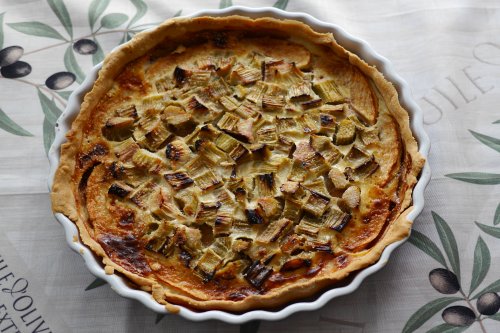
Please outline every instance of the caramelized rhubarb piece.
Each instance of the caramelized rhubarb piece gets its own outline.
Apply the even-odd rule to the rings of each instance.
[[[289,181],[301,182],[303,181],[307,174],[307,170],[303,167],[303,162],[296,160],[294,160],[291,170],[288,176]]]
[[[296,220],[300,218],[300,213],[302,209],[302,202],[298,200],[291,198],[286,198],[285,201],[284,209],[282,215],[282,217],[287,218],[295,222]]]
[[[235,110],[239,107],[241,103],[238,100],[231,96],[222,96],[219,100],[219,101],[223,106],[226,110],[230,111],[234,111]]]
[[[150,197],[154,194],[154,191],[158,185],[153,181],[152,182],[151,180],[144,183],[140,186],[132,193],[130,195],[130,200],[139,207],[143,209],[149,208],[148,207],[148,205]]]
[[[320,117],[320,128],[319,133],[330,135],[334,133],[335,133],[337,125],[336,124],[335,117],[331,115],[322,113],[318,116]]]
[[[183,172],[176,172],[174,173],[170,173],[164,174],[164,177],[167,181],[175,190],[179,190],[187,187],[193,184],[194,182],[188,175],[187,173]]]
[[[177,135],[184,137],[189,134],[192,133],[196,125],[196,123],[193,118],[192,115],[186,112],[181,108],[177,106],[168,106],[165,110],[161,117],[161,118],[167,125],[170,131],[171,131]]]
[[[258,260],[256,260],[244,271],[243,275],[248,282],[256,288],[260,288],[273,272],[272,268],[268,267],[263,264]]]
[[[262,105],[263,97],[265,93],[268,88],[268,84],[264,82],[260,81],[258,81],[252,87],[248,89],[248,93],[246,94],[245,98],[250,101],[257,105]]]
[[[201,70],[193,70],[195,71],[191,71],[191,74],[189,78],[189,84],[192,86],[199,86],[203,87],[207,86],[211,77],[211,71]]]
[[[282,192],[286,194],[295,194],[299,189],[300,184],[297,182],[291,181],[287,181],[281,185],[280,190]]]
[[[130,117],[134,119],[137,119],[138,115],[135,105],[128,105],[119,108],[115,110],[115,113],[120,117]]]
[[[155,154],[148,151],[144,149],[138,149],[135,153],[132,158],[133,163],[139,167],[144,168],[144,169],[155,173],[159,171],[163,164],[163,162],[161,158]]]
[[[301,234],[303,234],[311,236],[316,237],[321,227],[321,221],[315,218],[310,217],[306,215],[301,219],[301,220],[299,224],[295,227],[295,232]]]
[[[161,147],[170,136],[171,134],[165,127],[162,122],[157,122],[156,126],[152,128],[150,132],[146,133],[144,137],[140,140],[139,144],[151,150],[155,151]]]
[[[329,167],[324,157],[320,154],[315,151],[308,142],[299,142],[295,151],[293,155],[293,158],[301,163],[301,167],[306,170],[310,173],[317,175],[327,171]],[[296,180],[297,179],[288,178],[292,180]],[[295,168],[295,162],[294,165]]]
[[[244,119],[247,119],[255,117],[259,112],[260,111],[258,106],[252,102],[245,100],[235,110],[234,112],[238,115]]]
[[[337,130],[335,137],[335,143],[338,145],[346,145],[351,143],[354,141],[356,133],[356,128],[354,123],[350,120],[346,118],[341,121],[338,125]]]
[[[330,199],[330,195],[328,190],[326,187],[324,176],[319,176],[319,177],[305,181],[301,184],[301,187],[312,192],[316,192]]]
[[[270,224],[261,234],[257,236],[256,241],[261,243],[268,244],[266,243],[276,242],[279,238],[283,236],[292,224],[292,221],[283,217],[282,219],[276,221]]]
[[[201,273],[202,277],[205,281],[210,281],[213,277],[217,268],[222,262],[223,258],[216,253],[209,247],[200,258],[197,264],[196,268],[199,273]]]
[[[278,216],[281,211],[281,206],[279,202],[279,201],[272,197],[265,197],[257,199],[257,203],[258,207],[260,211],[264,217],[269,219]]]
[[[245,212],[248,222],[248,223],[253,224],[262,224],[264,223],[264,219],[262,215],[260,214],[259,210],[255,209],[246,209]]]
[[[257,81],[262,79],[262,75],[260,70],[249,67],[244,66],[241,64],[236,64],[233,68],[230,77],[231,82],[236,83],[234,84],[240,83],[246,85]]]
[[[342,155],[338,149],[334,146],[332,142],[328,137],[315,135],[311,135],[310,140],[310,144],[312,148],[322,156],[323,156],[325,160],[328,164],[333,165],[337,163],[341,159]]]
[[[205,223],[211,225],[213,225],[217,216],[217,213],[220,207],[221,207],[221,203],[217,201],[213,201],[211,202],[204,202],[200,203],[196,217],[196,222],[200,224]]]
[[[218,214],[215,219],[213,231],[215,237],[227,236],[230,235],[231,231],[232,224],[233,218],[228,214]]]
[[[317,123],[310,115],[306,114],[302,114],[302,115],[296,118],[297,123],[304,133],[316,133],[320,130]]]
[[[128,139],[120,143],[119,145],[115,146],[113,150],[115,154],[119,159],[121,161],[127,161],[131,160],[134,155],[139,148],[139,147],[132,138],[128,138]]]
[[[312,91],[311,86],[309,82],[301,82],[299,83],[294,85],[289,88],[288,93],[288,98],[293,101],[302,100],[306,100],[313,97],[314,96],[314,92]]]
[[[136,120],[132,117],[112,117],[107,120],[105,126],[106,128],[116,130],[130,129],[133,125],[135,121]]]
[[[304,210],[309,213],[317,217],[321,216],[325,211],[330,201],[330,198],[325,195],[322,194],[314,191],[310,191],[310,196],[309,194],[308,198],[303,207]]]
[[[275,192],[275,181],[273,172],[268,174],[266,174],[258,175],[255,179],[255,181],[256,189],[259,194],[259,196],[263,197],[270,196],[274,196]]]
[[[282,267],[280,268],[280,272],[288,272],[296,270],[302,268],[306,267],[310,267],[312,263],[310,259],[298,258],[293,258],[295,259],[291,259],[284,263]]]
[[[195,148],[200,157],[210,165],[217,165],[221,160],[225,159],[225,153],[221,150],[212,142],[204,140],[197,140],[195,143]]]
[[[379,167],[378,163],[373,160],[371,160],[366,163],[354,169],[350,168],[352,167],[348,167],[344,170],[347,176],[350,180],[356,181],[359,181],[364,179],[368,177],[376,171]]]
[[[176,205],[175,201],[168,191],[164,188],[160,188],[158,194],[156,203],[153,207],[152,212],[155,216],[161,219],[170,220],[176,219],[184,217],[178,206]]]
[[[321,98],[325,103],[342,103],[345,99],[340,92],[337,86],[333,80],[326,80],[324,81],[318,82],[313,85],[313,89]]]
[[[217,76],[211,80],[208,85],[208,90],[210,95],[216,100],[218,100],[223,97],[231,94],[232,92],[231,88],[229,86],[224,80],[223,78]]]
[[[351,168],[357,168],[368,163],[374,159],[373,155],[359,146],[355,144],[355,146],[354,144],[346,155],[344,159],[345,162],[348,163]]]
[[[233,115],[229,113],[225,113],[222,117],[217,124],[217,125],[220,129],[225,130],[231,133],[233,133],[237,132],[237,127],[238,123],[240,120],[240,118]]]
[[[282,134],[291,133],[289,132],[294,133],[298,131],[297,124],[296,120],[293,118],[284,118],[276,117],[276,127],[279,133]]]
[[[346,189],[342,195],[342,200],[343,202],[348,208],[353,209],[359,206],[360,202],[360,191],[359,187],[355,186],[350,186],[350,187]]]
[[[200,258],[196,266],[196,270],[201,273],[202,277],[205,281],[209,281],[214,277],[215,271],[219,268],[223,261],[230,251],[230,240],[229,242],[223,238],[220,238],[211,245],[204,253]]]
[[[165,155],[167,159],[171,161],[172,165],[176,166],[181,165],[189,159],[191,155],[191,151],[187,145],[183,141],[179,140],[174,140],[166,145],[165,151]]]
[[[167,77],[159,79],[155,83],[156,90],[158,93],[162,93],[167,92],[175,87],[175,86],[172,82],[168,77]]]
[[[205,170],[205,171],[198,175],[194,177],[193,178],[197,185],[203,190],[208,190],[213,189],[221,185],[222,185],[221,180],[210,170]]]
[[[335,188],[340,189],[345,189],[349,183],[347,179],[345,174],[343,173],[338,169],[334,167],[329,171],[328,175],[333,184]]]
[[[198,112],[205,113],[209,111],[209,109],[201,100],[198,96],[195,95],[191,97],[184,103],[184,105],[187,111],[193,114]]]
[[[341,211],[331,206],[325,213],[322,217],[322,221],[324,226],[336,231],[340,232],[351,219],[351,215],[347,213]]]
[[[134,190],[129,186],[123,183],[113,183],[110,187],[107,193],[121,198],[125,198],[125,197]]]
[[[183,69],[177,66],[176,66],[173,72],[173,77],[175,81],[177,86],[180,86],[185,83],[190,75],[190,71]]]
[[[365,145],[369,145],[373,143],[379,142],[380,140],[378,136],[378,130],[375,128],[366,128],[366,127],[360,130],[360,136],[361,140]]]

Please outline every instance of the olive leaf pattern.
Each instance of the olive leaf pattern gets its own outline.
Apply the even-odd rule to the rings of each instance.
[[[500,174],[496,173],[474,172],[465,172],[461,173],[454,173],[445,175],[445,176],[458,180],[465,182],[482,185],[496,185],[500,184]],[[468,131],[479,141],[488,147],[497,151],[500,152],[500,139],[489,136],[470,130]],[[500,119],[492,123],[496,124],[500,123]]]
[[[106,285],[106,281],[103,280],[99,278],[96,278],[95,280],[88,285],[85,289],[85,291],[89,291],[90,290],[95,289],[101,286]]]
[[[226,8],[232,6],[233,6],[232,0],[221,0],[219,4],[219,8],[221,9]]]
[[[482,322],[487,319],[500,321],[500,295],[500,280],[495,281],[484,287],[478,292],[471,296],[481,285],[486,277],[491,265],[491,255],[487,243],[480,235],[477,240],[474,252],[474,257],[471,280],[468,293],[466,295],[461,285],[460,262],[458,247],[453,232],[446,221],[436,213],[432,211],[432,216],[443,248],[447,258],[447,262],[439,248],[429,237],[414,230],[408,241],[442,265],[445,268],[436,268],[429,273],[430,284],[441,294],[460,294],[459,299],[443,298],[432,301],[419,309],[410,317],[403,330],[407,333],[415,331],[442,309],[456,301],[466,305],[455,305],[448,307],[442,311],[441,315],[445,323],[438,325],[427,332],[463,332],[476,322],[482,332],[487,332]],[[500,174],[481,172],[463,172],[459,173],[446,174],[447,177],[469,183],[483,185],[495,185],[500,184]],[[495,209],[492,226],[475,221],[475,225],[483,232],[490,236],[500,239],[500,213],[500,202]],[[472,136],[480,142],[495,151],[500,152],[500,139],[471,130],[469,130]],[[492,124],[500,124],[499,119]]]
[[[471,297],[472,293],[478,289],[486,277],[491,265],[491,255],[488,247],[482,237],[478,237],[475,247],[471,281],[467,295],[461,283],[460,259],[456,240],[452,230],[447,222],[437,212],[432,212],[432,217],[445,255],[431,239],[422,233],[413,230],[409,242],[438,262],[443,266],[432,270],[429,274],[429,282],[434,289],[441,294],[448,295],[459,294],[455,296],[440,297],[420,307],[408,320],[402,333],[410,333],[417,330],[435,315],[440,312],[444,322],[433,328],[427,332],[463,332],[476,323],[482,333],[487,332],[483,323],[486,319],[496,320],[500,306],[500,298],[497,294],[500,290],[500,280],[495,281]],[[498,217],[498,206],[495,213],[494,222]]]
[[[0,78],[3,77],[5,72],[9,72],[12,71],[8,69],[9,65],[15,62],[22,54],[22,48],[16,47],[11,47],[3,48],[4,38],[3,24],[4,20],[5,12],[0,13],[0,74],[1,72]],[[12,134],[20,136],[32,136],[34,135],[24,129],[8,116],[6,112],[0,109],[0,128]]]
[[[496,208],[493,220],[493,225],[495,226],[491,226],[484,224],[480,223],[476,221],[475,222],[476,225],[480,230],[493,237],[500,239],[500,227],[496,227],[496,225],[500,224],[500,203],[499,203]],[[498,286],[495,290],[500,291],[500,280],[497,282],[499,282]]]
[[[448,324],[444,323],[446,324],[441,324],[430,329],[427,333],[458,333],[463,332],[468,328],[466,327],[459,327]]]
[[[286,10],[286,8],[288,4],[288,0],[279,0],[272,6],[279,9]]]

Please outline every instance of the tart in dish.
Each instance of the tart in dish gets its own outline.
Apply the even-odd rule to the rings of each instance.
[[[87,95],[61,149],[61,160],[52,189],[53,210],[64,214],[77,224],[83,242],[102,258],[108,273],[120,272],[172,312],[180,305],[199,310],[241,311],[274,307],[308,296],[344,280],[351,274],[377,261],[385,246],[406,237],[412,227],[406,216],[411,209],[411,193],[424,162],[410,129],[408,115],[399,103],[396,91],[380,72],[337,44],[333,35],[318,33],[298,21],[230,16],[225,18],[204,17],[170,20],[153,30],[140,34],[106,58],[96,83]]]

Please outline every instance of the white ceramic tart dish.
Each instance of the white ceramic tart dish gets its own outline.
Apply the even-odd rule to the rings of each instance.
[[[52,204],[55,215],[65,228],[69,245],[83,256],[91,272],[110,283],[120,295],[136,299],[157,312],[177,313],[191,320],[218,319],[236,324],[251,320],[279,320],[297,311],[316,309],[334,297],[354,291],[364,278],[384,266],[392,250],[408,238],[413,220],[423,208],[423,191],[430,175],[425,159],[430,143],[422,128],[422,113],[411,99],[407,85],[394,73],[388,61],[338,27],[317,20],[305,14],[289,13],[270,8],[256,9],[233,7],[224,10],[206,11],[168,21],[112,51],[71,96],[67,108],[59,120],[56,138],[50,151]]]

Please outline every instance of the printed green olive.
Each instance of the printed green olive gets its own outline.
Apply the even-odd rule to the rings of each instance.
[[[73,49],[78,53],[84,55],[88,55],[96,53],[98,48],[97,44],[93,41],[89,39],[80,39],[73,44]]]
[[[478,299],[476,304],[478,312],[484,315],[493,315],[497,313],[499,311],[500,307],[500,296],[497,294],[492,292],[489,292],[482,294]]]
[[[24,52],[24,49],[20,46],[10,46],[0,50],[0,67],[8,66],[14,63],[19,60],[22,56]]]
[[[0,72],[1,75],[6,78],[20,78],[28,75],[31,73],[32,69],[31,65],[25,62],[21,61],[18,61],[10,65],[3,67],[1,67]]]
[[[431,285],[439,292],[443,294],[454,294],[460,290],[460,285],[458,281],[457,276],[452,272],[446,269],[442,268],[438,268],[433,270],[429,273],[429,280]]]
[[[452,306],[445,309],[442,313],[442,317],[445,322],[451,325],[456,326],[467,327],[471,325],[476,319],[474,312],[470,308],[463,306]]]
[[[59,72],[53,74],[46,79],[45,84],[47,87],[53,90],[58,90],[63,89],[69,86],[75,81],[76,77],[73,73],[69,72]]]

